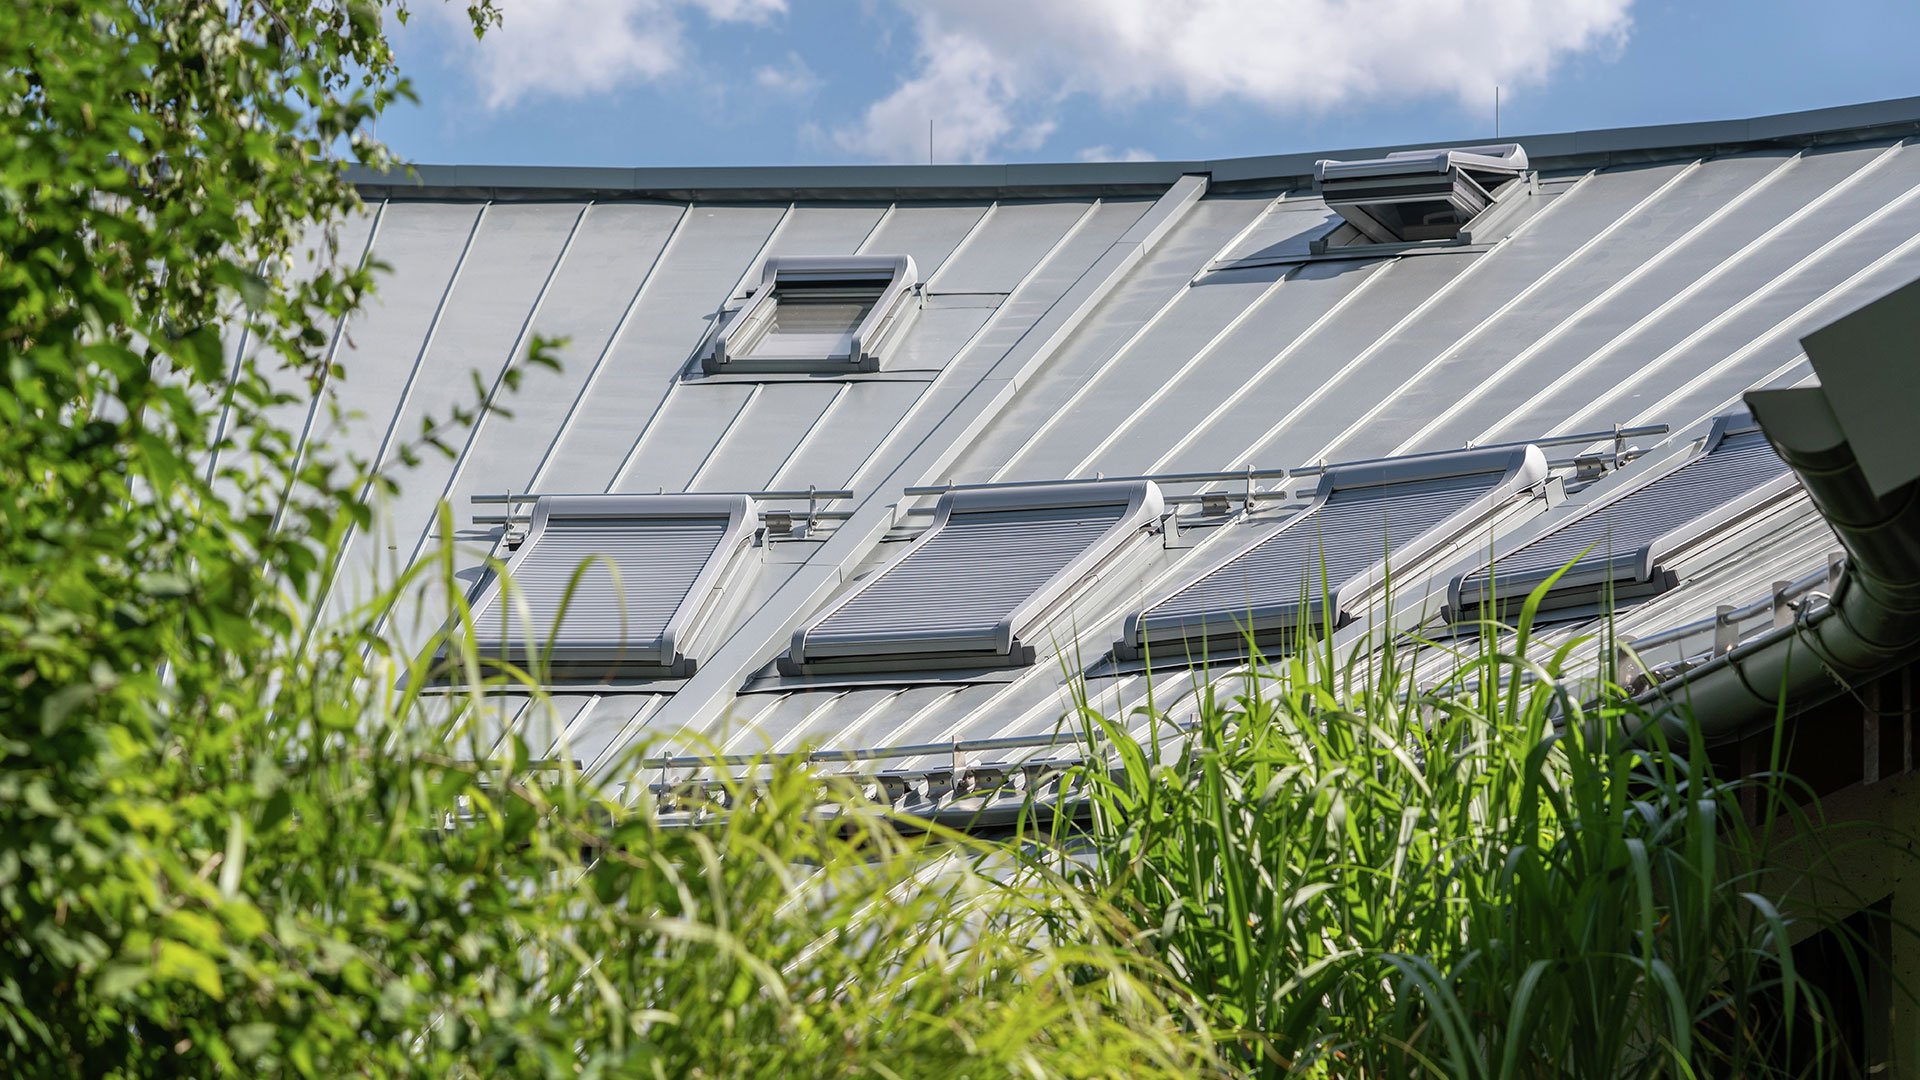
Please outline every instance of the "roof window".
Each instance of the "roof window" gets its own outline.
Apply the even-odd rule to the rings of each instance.
[[[545,652],[554,675],[563,678],[690,676],[696,665],[697,650],[720,595],[738,575],[758,564],[745,556],[758,522],[751,499],[735,495],[542,496],[535,504],[529,532],[507,566],[512,592],[496,578],[474,606],[473,619],[481,655],[523,665]]]
[[[903,337],[919,310],[917,267],[909,256],[857,256],[853,257],[774,257],[765,261],[760,282],[749,300],[725,321],[702,362],[706,373],[743,372],[869,372],[879,370],[894,344]]]
[[[1161,518],[1162,495],[1152,482],[1106,482],[950,492],[935,505],[933,524],[882,570],[796,631],[780,670],[791,675],[854,671],[1021,666],[1035,662],[1034,632],[1097,570],[1119,556]]]
[[[1528,540],[1493,563],[1458,578],[1449,587],[1448,618],[1477,618],[1490,601],[1499,617],[1512,616],[1535,588],[1566,567],[1542,602],[1541,610],[1569,615],[1603,611],[1608,604],[1647,598],[1672,588],[1680,581],[1676,567],[1685,557],[1721,536],[1732,523],[1769,504],[1784,501],[1798,491],[1798,483],[1747,413],[1718,418],[1700,449],[1674,466],[1648,475],[1589,505],[1552,531]]]
[[[1397,569],[1426,560],[1547,479],[1548,463],[1537,446],[1448,453],[1332,468],[1323,474],[1309,506],[1272,533],[1240,549],[1219,566],[1153,606],[1128,618],[1115,655],[1126,660],[1153,653],[1185,663],[1216,655],[1240,655],[1249,642],[1289,649],[1301,634],[1311,636],[1349,624],[1385,584],[1389,558]]]
[[[1328,248],[1354,244],[1394,245],[1431,242],[1471,243],[1490,231],[1496,217],[1503,218],[1517,201],[1505,196],[1530,187],[1527,154],[1517,143],[1463,147],[1396,152],[1381,158],[1353,161],[1322,160],[1315,163],[1315,187],[1327,204],[1344,218],[1347,226],[1319,243]]]

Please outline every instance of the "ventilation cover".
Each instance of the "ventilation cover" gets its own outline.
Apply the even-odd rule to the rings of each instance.
[[[1115,482],[947,493],[936,506],[933,524],[884,569],[795,632],[790,652],[779,665],[787,675],[862,670],[1019,666],[1033,663],[1036,651],[1026,637],[1061,607],[1089,577],[1120,554],[1162,516],[1160,490],[1151,482]]]
[[[1315,163],[1316,189],[1324,200],[1368,241],[1384,244],[1460,239],[1464,228],[1494,205],[1506,187],[1526,174],[1528,162],[1524,149],[1515,143],[1445,149],[1396,152],[1381,158],[1356,161],[1321,160]]]
[[[916,265],[909,256],[856,256],[852,257],[775,257],[765,261],[760,283],[749,300],[721,326],[703,360],[705,372],[792,372],[835,373],[876,371],[919,314]]]
[[[1124,659],[1150,654],[1182,663],[1245,652],[1250,633],[1255,645],[1288,648],[1300,635],[1314,635],[1349,624],[1384,584],[1389,564],[1399,573],[1470,533],[1474,527],[1545,481],[1548,471],[1544,455],[1535,447],[1441,454],[1331,469],[1323,475],[1310,505],[1273,533],[1241,549],[1218,567],[1157,604],[1128,618],[1116,655]]]
[[[529,534],[507,565],[511,594],[500,579],[490,584],[475,607],[473,618],[481,655],[523,665],[548,648],[553,673],[562,678],[689,675],[697,664],[694,643],[715,607],[716,595],[756,561],[746,557],[757,520],[751,500],[743,496],[715,495],[546,496],[536,502]]]
[[[1496,614],[1505,618],[1518,611],[1531,592],[1564,567],[1568,568],[1541,603],[1541,610],[1599,610],[1607,604],[1655,596],[1679,583],[1674,566],[1691,552],[1714,540],[1730,523],[1796,494],[1799,485],[1747,413],[1718,418],[1699,451],[1673,467],[1647,476],[1585,508],[1558,528],[1498,558],[1491,570],[1483,566],[1451,583],[1447,614],[1449,619],[1480,618],[1491,596]]]

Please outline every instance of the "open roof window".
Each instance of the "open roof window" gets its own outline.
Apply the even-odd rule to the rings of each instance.
[[[1506,197],[1530,184],[1526,151],[1516,143],[1465,147],[1397,152],[1381,158],[1356,161],[1321,160],[1315,163],[1316,189],[1328,205],[1345,219],[1350,235],[1328,237],[1323,243],[1329,248],[1353,243],[1400,244],[1431,242],[1472,243],[1519,201]]]
[[[536,502],[528,535],[508,563],[509,592],[503,579],[490,583],[473,610],[480,655],[525,666],[545,650],[555,677],[569,680],[690,675],[696,665],[698,644],[715,611],[720,593],[741,573],[758,564],[746,556],[758,520],[750,498],[724,495],[545,496]]]
[[[1128,660],[1148,653],[1178,664],[1245,652],[1250,634],[1255,645],[1288,648],[1302,635],[1312,636],[1349,624],[1383,587],[1390,562],[1396,573],[1436,554],[1545,481],[1549,471],[1542,451],[1532,446],[1441,454],[1329,469],[1322,477],[1310,505],[1272,534],[1240,549],[1222,564],[1155,605],[1129,617],[1115,655]]]
[[[1541,610],[1573,614],[1602,611],[1606,605],[1654,596],[1678,584],[1677,563],[1717,538],[1733,522],[1769,504],[1786,500],[1798,490],[1798,483],[1747,413],[1718,418],[1700,449],[1674,466],[1641,478],[1581,510],[1559,527],[1499,557],[1491,569],[1484,566],[1455,580],[1449,588],[1448,617],[1454,619],[1479,617],[1489,603],[1503,618],[1514,613],[1534,589],[1565,567],[1569,567],[1543,599]]]
[[[781,668],[785,674],[1031,665],[1037,653],[1030,638],[1098,569],[1120,555],[1162,515],[1160,490],[1151,482],[1110,482],[947,493],[935,507],[933,524],[901,554],[862,585],[797,630]]]
[[[766,259],[761,280],[748,301],[724,322],[702,362],[706,373],[743,372],[869,372],[879,370],[891,349],[902,338],[919,311],[917,268],[909,256],[855,256],[847,257],[778,257]]]

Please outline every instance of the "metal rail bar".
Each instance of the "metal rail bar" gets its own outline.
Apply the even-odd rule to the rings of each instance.
[[[1286,468],[1276,467],[1177,473],[1154,473],[1122,476],[1042,480],[997,481],[909,486],[903,491],[906,496],[938,495],[954,491],[1015,489],[1066,484],[1151,481],[1159,484],[1211,483],[1238,480],[1281,479],[1320,475],[1331,469],[1396,461],[1416,460],[1459,452],[1453,449],[1381,458],[1373,458]],[[1617,426],[1608,429],[1480,445],[1469,445],[1466,449],[1517,449],[1527,446],[1566,446],[1613,440],[1618,454],[1626,451],[1625,440],[1668,433],[1671,427],[1665,423],[1631,427]],[[1561,463],[1572,464],[1574,459],[1566,459]]]
[[[856,492],[846,489],[775,489],[759,491],[727,491],[698,493],[730,496],[742,495],[761,500],[799,500],[814,499],[827,502],[854,498]],[[471,504],[511,504],[532,503],[543,497],[600,497],[610,493],[599,492],[595,493],[537,493],[475,494],[470,496]]]

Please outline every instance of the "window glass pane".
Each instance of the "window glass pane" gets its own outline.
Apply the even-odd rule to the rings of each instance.
[[[884,284],[859,285],[783,286],[776,292],[776,304],[765,332],[749,351],[748,355],[787,356],[842,356],[850,350],[852,335],[880,298]]]

